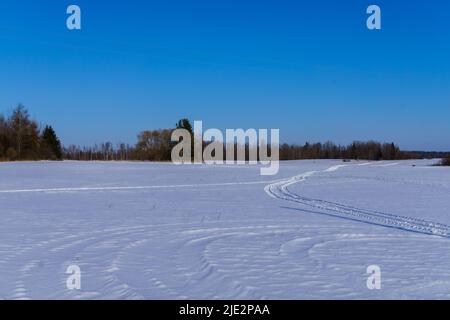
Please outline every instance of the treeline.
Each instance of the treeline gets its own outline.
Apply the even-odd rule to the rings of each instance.
[[[171,150],[175,144],[170,141],[172,129],[162,129],[153,131],[145,131],[138,136],[138,143],[134,146],[123,144],[119,144],[115,146],[110,143],[105,143],[87,148],[83,148],[72,146],[64,150],[65,158],[69,160],[98,161],[118,161],[129,160],[152,161],[171,161]],[[368,142],[355,142],[347,146],[339,146],[329,142],[325,143],[316,143],[312,144],[308,143],[302,146],[284,144],[280,146],[280,160],[330,159],[367,160],[379,161],[380,160],[396,160],[415,159],[419,158],[417,154],[401,151],[398,146],[392,143],[381,143],[370,141]],[[247,145],[244,147],[246,151],[246,159],[248,159],[250,147]],[[235,144],[235,159],[238,146]],[[209,145],[204,141],[203,146]]]
[[[415,157],[423,159],[429,159],[446,158],[450,158],[450,152],[446,152],[424,151],[410,151],[409,153],[414,155]]]
[[[138,136],[138,140],[135,146],[131,146],[127,144],[121,143],[115,146],[111,143],[107,142],[93,147],[86,147],[70,146],[64,149],[64,154],[66,159],[71,160],[95,161],[97,160],[108,161],[112,160],[117,161],[127,161],[131,160],[142,161],[171,161],[171,151],[175,144],[171,140],[172,133],[174,129],[159,129],[157,130],[149,130],[141,132]],[[193,130],[190,122],[186,119],[181,119],[174,127],[178,129],[187,129],[193,136]]]
[[[81,147],[72,145],[64,149],[64,159],[68,160],[91,161],[122,161],[135,160],[135,148],[127,144],[121,143],[115,146],[111,142],[107,142],[99,145],[95,145],[92,147]]]
[[[9,116],[0,115],[0,161],[44,160],[63,160],[63,154],[61,144],[55,132],[51,126],[46,126],[42,129],[35,120],[32,120],[23,105],[18,105]]]
[[[64,149],[64,157],[68,160],[95,161],[129,161],[133,160],[146,161],[171,161],[171,150],[174,145],[171,141],[171,136],[173,129],[159,129],[161,130],[145,131],[138,135],[138,141],[136,145],[132,146],[122,143],[115,145],[109,142],[104,143],[90,147],[80,147],[72,145]]]
[[[308,143],[302,146],[283,144],[280,148],[280,160],[318,159],[336,159],[369,160],[379,161],[380,160],[400,160],[418,158],[415,154],[407,152],[401,151],[398,146],[393,143],[381,143],[373,141],[363,142],[357,141],[345,146],[337,145],[331,142],[321,143],[316,143],[312,144]]]
[[[135,160],[158,161],[171,161],[171,151],[174,145],[171,141],[171,137],[173,129],[160,129],[158,130],[141,132],[138,136],[138,142],[134,147],[129,145],[120,144],[115,147],[110,143],[106,143],[92,148],[81,148],[72,146],[64,150],[67,159],[76,160]],[[347,146],[340,146],[331,142],[323,143],[307,143],[301,146],[284,144],[280,146],[280,160],[324,159],[384,160],[397,160],[418,158],[418,154],[401,151],[398,146],[393,143],[381,143],[373,141],[366,142],[354,142]],[[192,126],[188,119],[182,119],[176,124],[175,128],[181,128],[189,131],[193,135]],[[247,144],[245,147],[247,160],[249,153],[250,147]],[[204,147],[209,143],[203,142]]]
[[[89,147],[70,146],[62,148],[61,143],[52,127],[47,125],[42,129],[35,120],[31,119],[28,112],[23,106],[19,104],[8,117],[0,115],[0,161],[41,160],[62,160],[101,161],[129,161],[133,160],[146,161],[170,161],[172,149],[176,143],[170,141],[173,130],[179,128],[188,130],[193,137],[192,126],[188,119],[182,119],[173,128],[144,131],[139,134],[137,143],[133,145],[122,143],[115,145],[109,142]],[[423,158],[427,156],[419,152],[409,152],[401,151],[398,146],[393,143],[381,143],[373,141],[363,142],[358,141],[345,146],[337,145],[331,142],[321,143],[307,143],[303,145],[281,144],[280,149],[280,160],[325,159],[386,160],[398,160]],[[450,164],[450,158],[448,154],[444,158],[443,164],[446,163]],[[251,148],[246,144],[245,148],[247,159]],[[433,153],[427,153],[428,157],[438,155]],[[203,142],[204,147],[209,143]],[[235,144],[235,150],[239,147]]]

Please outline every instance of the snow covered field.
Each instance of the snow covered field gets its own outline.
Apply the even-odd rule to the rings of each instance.
[[[261,177],[256,166],[174,166],[170,164],[135,163],[80,163],[74,162],[0,163],[0,299],[214,299],[376,299],[431,298],[450,299],[450,169],[430,166],[436,161],[359,162],[318,161],[282,162],[279,175],[272,177]],[[67,290],[66,285],[68,265],[78,265],[82,269],[81,290]],[[382,289],[368,291],[366,267],[377,264],[381,269]]]

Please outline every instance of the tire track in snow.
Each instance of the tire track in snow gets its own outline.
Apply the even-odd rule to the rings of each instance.
[[[324,210],[326,214],[381,226],[395,228],[407,231],[450,238],[450,226],[440,223],[429,221],[422,219],[392,214],[366,209],[362,209],[325,200],[310,198],[296,194],[290,191],[288,187],[303,181],[312,176],[319,173],[327,173],[336,171],[348,165],[337,165],[321,171],[311,171],[277,182],[267,185],[264,189],[267,194],[273,198],[297,203],[302,205],[306,205],[317,209]],[[365,163],[358,165],[366,165]]]

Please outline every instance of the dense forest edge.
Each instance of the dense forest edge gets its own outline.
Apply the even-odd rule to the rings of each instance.
[[[64,147],[51,125],[40,126],[37,121],[31,119],[27,109],[20,104],[7,116],[0,114],[0,161],[61,160],[96,161],[171,161],[171,151],[175,143],[171,141],[171,136],[174,129],[179,128],[185,129],[193,134],[192,126],[188,119],[182,119],[173,128],[141,131],[138,136],[138,142],[134,145],[120,143],[116,145],[107,142],[89,147],[83,147],[72,145]],[[394,160],[442,158],[441,165],[450,166],[450,152],[403,151],[394,143],[382,143],[374,141],[357,141],[345,146],[337,145],[332,142],[320,143],[307,143],[303,145],[287,144],[280,144],[280,160],[327,159],[360,160]],[[209,142],[202,142],[205,147]],[[245,146],[248,152],[249,145]]]

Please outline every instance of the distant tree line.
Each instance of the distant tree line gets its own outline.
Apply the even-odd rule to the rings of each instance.
[[[0,161],[46,160],[63,160],[63,154],[61,144],[55,132],[51,126],[45,126],[42,130],[36,121],[31,119],[27,110],[22,105],[18,105],[9,116],[0,115]]]
[[[306,142],[303,146],[283,144],[280,148],[280,160],[314,159],[336,159],[369,160],[379,161],[380,160],[397,160],[417,158],[416,154],[401,151],[398,146],[393,143],[381,143],[373,141],[364,142],[360,141],[356,141],[346,146],[337,145],[331,142],[310,144]]]
[[[71,145],[64,149],[64,159],[67,160],[92,161],[122,161],[135,160],[135,148],[125,143],[121,143],[115,146],[109,142],[99,144],[92,147],[82,147]]]
[[[108,142],[92,147],[80,147],[72,145],[64,149],[65,158],[69,160],[82,160],[86,161],[99,160],[107,161],[111,160],[118,161],[124,160],[155,161],[170,161],[172,148],[176,144],[171,141],[172,133],[174,129],[159,129],[157,130],[147,130],[138,134],[138,140],[135,146],[131,146],[127,144],[122,143],[115,146],[112,143]],[[192,128],[187,118],[179,121],[174,128],[183,128],[192,133]]]
[[[43,160],[61,160],[100,161],[129,161],[133,160],[148,161],[170,161],[172,149],[176,143],[171,141],[171,136],[174,129],[185,129],[193,135],[192,125],[188,119],[182,119],[172,128],[144,131],[140,133],[136,144],[132,145],[121,143],[114,145],[108,141],[91,147],[81,147],[73,145],[63,148],[59,139],[51,126],[46,126],[42,129],[35,120],[32,120],[24,106],[18,105],[9,116],[0,115],[0,161]],[[450,165],[450,154],[446,153],[406,152],[400,150],[398,146],[393,143],[381,143],[373,141],[357,141],[345,146],[337,145],[331,142],[321,143],[305,143],[304,145],[284,144],[280,145],[280,160],[323,159],[384,160],[396,160],[426,158],[443,158],[442,165]],[[248,144],[244,146],[247,158],[252,148]],[[203,142],[203,147],[207,146],[209,142]],[[239,146],[235,143],[235,152]]]
[[[109,142],[104,143],[90,147],[81,147],[72,145],[64,149],[64,158],[68,160],[93,161],[129,161],[133,160],[148,161],[171,161],[171,152],[173,144],[171,141],[171,136],[173,129],[158,129],[160,130],[144,131],[138,135],[138,141],[135,146],[123,143],[115,145]]]
[[[430,159],[445,158],[449,158],[450,156],[450,152],[446,152],[426,151],[411,151],[408,153],[415,155],[415,157],[422,159]]]
[[[384,160],[395,160],[421,158],[418,153],[405,152],[400,150],[398,146],[393,143],[381,143],[373,141],[363,142],[358,141],[346,146],[340,146],[331,142],[321,143],[305,143],[304,145],[284,144],[280,145],[280,160],[323,159]],[[73,146],[65,149],[65,155],[67,159],[76,160],[136,160],[159,161],[171,161],[171,151],[174,145],[171,141],[171,136],[174,129],[160,129],[151,131],[144,131],[139,134],[137,143],[134,147],[129,145],[121,144],[114,148],[111,143],[106,143],[90,148],[81,148]],[[193,135],[193,131],[192,126],[188,119],[182,119],[174,127],[185,129]],[[251,147],[249,145],[245,145],[247,160]],[[204,147],[208,145],[208,142],[203,142]],[[235,143],[235,152],[238,147]]]
[[[64,149],[65,159],[90,161],[97,160],[108,161],[113,160],[117,161],[126,160],[157,161],[171,161],[171,152],[174,145],[170,140],[173,129],[162,129],[152,131],[145,131],[138,135],[138,143],[134,146],[122,144],[114,146],[110,143],[104,143],[90,148],[71,146]],[[393,160],[416,159],[421,158],[417,154],[401,151],[394,143],[381,143],[371,141],[367,142],[355,142],[347,146],[339,146],[329,142],[325,143],[316,143],[312,144],[308,143],[302,146],[284,144],[280,146],[280,160],[328,159],[369,160]],[[251,147],[245,144],[246,157],[247,161]],[[238,147],[235,143],[235,158],[236,156]],[[202,143],[204,147],[208,145],[207,141]]]

